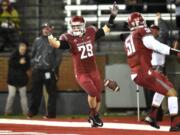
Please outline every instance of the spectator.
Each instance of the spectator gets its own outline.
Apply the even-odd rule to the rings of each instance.
[[[62,57],[62,51],[53,48],[49,45],[48,38],[48,34],[53,32],[53,27],[48,23],[43,23],[41,29],[41,36],[35,39],[35,40],[32,47],[32,57],[31,61],[32,71],[32,84],[31,97],[31,101],[29,111],[27,118],[31,118],[37,114],[40,106],[43,90],[43,86],[44,84],[48,93],[48,103],[47,114],[43,117],[46,118],[55,118],[56,116],[56,78],[58,71],[58,67],[60,60]]]
[[[139,5],[139,0],[125,0],[126,7],[126,11],[128,11],[128,13],[136,11],[142,12],[143,11],[143,7],[140,3]]]
[[[26,94],[27,88],[26,90],[26,85],[28,81],[28,77],[27,72],[30,67],[30,58],[28,54],[27,48],[27,44],[20,41],[18,49],[14,51],[10,57],[9,62],[8,79],[7,81],[8,85],[8,94],[7,101],[5,109],[5,115],[8,115],[12,113],[13,107],[13,103],[16,93],[17,88],[19,91],[20,96],[21,100],[20,99],[21,105],[21,107],[24,115],[27,114],[28,110],[27,98]]]
[[[169,27],[167,22],[161,18],[161,13],[159,12],[156,13],[156,17],[154,23],[154,24],[158,26],[160,30],[159,37],[156,39],[165,44],[169,43],[166,41],[168,41],[169,35]]]
[[[0,5],[1,6],[0,9],[0,50],[1,52],[4,51],[5,48],[12,48],[17,47],[17,46],[19,39],[19,34],[18,32],[19,28],[19,24],[20,20],[19,19],[19,15],[16,9],[10,4],[8,0],[3,0]]]

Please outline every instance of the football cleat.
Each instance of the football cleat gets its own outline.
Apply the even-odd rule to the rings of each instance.
[[[149,116],[147,116],[144,121],[151,126],[155,128],[159,129],[160,127],[155,119]]]
[[[99,118],[99,114],[97,114],[93,116],[89,116],[88,122],[91,124],[91,127],[102,127],[103,125],[103,121]]]
[[[180,127],[180,123],[177,123],[176,126]]]
[[[104,86],[109,88],[113,90],[115,92],[119,91],[120,89],[120,88],[117,83],[116,81],[108,79],[104,80]]]
[[[170,127],[170,130],[168,131],[173,132],[179,132],[180,130],[180,123],[178,123],[178,125],[177,123],[175,127]]]

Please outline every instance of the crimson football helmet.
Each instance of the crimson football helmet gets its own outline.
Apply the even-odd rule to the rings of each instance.
[[[83,17],[81,16],[73,16],[70,21],[70,33],[74,36],[79,36],[83,34],[84,32],[85,34],[85,21]]]
[[[128,25],[130,30],[134,30],[142,26],[145,26],[146,25],[144,20],[142,16],[139,12],[134,12],[130,14],[128,18]]]

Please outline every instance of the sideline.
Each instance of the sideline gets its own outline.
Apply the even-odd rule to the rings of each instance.
[[[29,125],[36,126],[34,125],[42,126],[59,127],[72,127],[77,128],[75,127],[82,128],[91,128],[90,124],[87,122],[68,122],[52,121],[35,120],[30,120],[14,119],[0,119],[0,124],[10,124],[21,125],[21,124],[25,125]],[[169,126],[161,126],[160,129],[156,129],[148,125],[142,124],[136,124],[120,123],[116,123],[106,122],[103,127],[99,127],[101,128],[110,129],[116,129],[133,130],[150,131],[160,131],[169,132]]]

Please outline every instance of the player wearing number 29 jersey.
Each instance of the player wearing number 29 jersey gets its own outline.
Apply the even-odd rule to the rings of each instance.
[[[102,28],[101,29],[97,29],[93,26],[86,27],[84,26],[85,22],[83,17],[77,16],[73,16],[70,22],[72,28],[70,31],[66,33],[61,35],[59,41],[61,41],[60,49],[69,48],[72,56],[74,69],[74,73],[77,81],[81,88],[87,92],[88,96],[88,101],[90,109],[90,112],[89,121],[93,127],[103,126],[103,123],[99,117],[98,110],[99,112],[101,94],[103,87],[103,82],[101,79],[99,71],[97,67],[95,55],[94,51],[95,51],[94,45],[96,40],[105,35],[105,32],[107,32],[111,29],[106,25]]]
[[[95,40],[105,35],[104,31],[102,29],[98,29],[98,31],[94,26],[90,26],[86,28],[85,27],[83,35],[79,36],[74,36],[71,31],[60,36],[60,40],[63,41],[64,41],[68,44],[65,46],[69,46],[70,51],[72,56],[74,69],[75,76],[80,86],[90,95],[97,98],[98,103],[100,100],[100,95],[103,87],[102,82],[99,71],[97,67],[96,60],[94,52],[95,51],[94,44]],[[63,49],[63,46],[59,47],[61,48],[62,47]]]
[[[85,29],[85,31],[86,31],[82,37],[78,37],[71,34],[72,33],[67,33],[60,36],[60,40],[62,40],[67,41],[70,48],[70,51],[73,59],[74,71],[76,75],[78,74],[85,73],[89,73],[93,71],[97,70],[96,62],[95,60],[94,47],[94,43],[97,38],[96,34],[97,30],[94,26],[90,26]],[[100,29],[98,32],[100,31],[100,36],[104,36],[104,34]]]
[[[162,94],[168,96],[168,107],[170,114],[171,122],[171,126],[170,131],[180,131],[180,125],[176,124],[175,119],[178,113],[178,109],[177,94],[175,89],[171,82],[161,73],[157,71],[152,70],[151,60],[152,52],[155,51],[165,55],[175,54],[176,55],[178,54],[179,50],[175,50],[164,44],[156,40],[151,33],[150,29],[146,27],[146,25],[143,18],[141,14],[137,12],[133,12],[135,13],[130,14],[128,20],[128,24],[131,31],[130,35],[126,38],[125,43],[125,49],[127,56],[127,60],[128,64],[131,69],[131,77],[134,82],[139,85],[147,89],[149,89]],[[158,128],[159,128],[159,126],[156,121],[156,115],[157,109],[160,105],[162,101],[163,98],[159,98],[157,97],[153,104],[151,111],[150,116],[146,121],[148,123],[152,126]]]
[[[59,40],[57,41],[53,36],[49,36],[49,41],[51,46],[61,49],[70,49],[73,61],[74,71],[77,82],[78,82],[82,89],[86,91],[88,95],[88,103],[90,110],[89,118],[88,120],[91,124],[92,127],[99,127],[103,126],[103,122],[102,121],[99,117],[99,113],[101,92],[103,87],[103,82],[101,79],[99,71],[96,64],[95,55],[94,50],[95,52],[94,43],[95,41],[101,37],[105,35],[105,33],[109,32],[118,11],[118,9],[115,3],[112,9],[111,10],[111,14],[109,19],[108,24],[104,25],[105,26],[97,30],[94,26],[85,27],[85,22],[84,18],[80,16],[76,16],[72,17],[70,23],[71,29],[66,33],[61,35]]]

